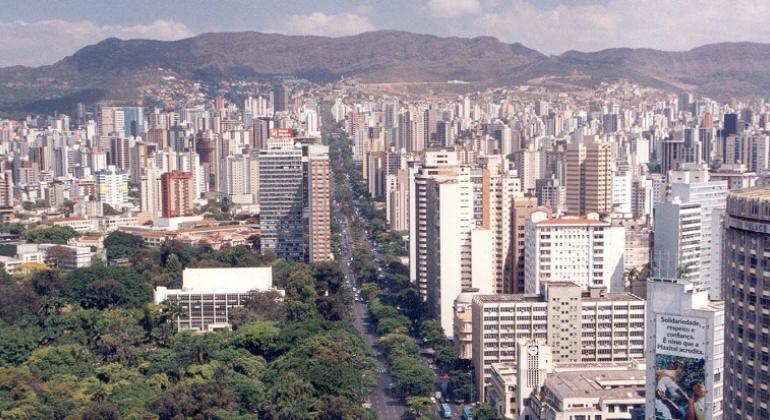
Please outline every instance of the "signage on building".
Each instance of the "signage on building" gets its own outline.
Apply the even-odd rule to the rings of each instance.
[[[658,314],[656,318],[655,367],[656,384],[655,401],[655,419],[703,419],[705,414],[705,395],[706,391],[705,376],[706,324],[704,319]]]
[[[270,138],[290,138],[294,137],[294,129],[290,128],[274,128],[270,130]]]

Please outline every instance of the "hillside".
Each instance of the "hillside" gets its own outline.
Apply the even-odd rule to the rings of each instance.
[[[163,69],[171,70],[182,77],[210,81],[232,78],[266,78],[291,75],[321,83],[344,76],[356,78],[364,82],[440,82],[456,79],[487,85],[514,83],[547,83],[553,80],[584,86],[625,78],[642,84],[669,89],[686,89],[720,98],[736,96],[765,95],[770,91],[770,44],[744,43],[712,44],[681,52],[621,48],[592,52],[569,51],[559,56],[548,56],[519,44],[506,44],[492,37],[447,38],[396,31],[379,31],[345,37],[291,36],[253,32],[211,33],[177,41],[121,40],[112,38],[86,47],[52,65],[33,68],[20,66],[0,68],[0,111],[66,109],[79,100],[93,102],[105,99],[137,101],[140,87],[156,83]]]

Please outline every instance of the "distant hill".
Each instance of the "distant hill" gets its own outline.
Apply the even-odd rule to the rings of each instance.
[[[45,111],[53,109],[66,110],[78,101],[93,102],[107,99],[127,101],[139,100],[139,88],[157,83],[163,69],[172,70],[181,77],[211,81],[233,78],[245,79],[292,75],[318,82],[334,80],[342,76],[353,77],[365,82],[442,82],[450,80],[462,80],[483,85],[514,83],[536,83],[587,86],[623,78],[654,87],[691,91],[719,98],[770,94],[770,44],[746,43],[727,43],[707,45],[683,52],[620,48],[587,53],[570,51],[558,56],[548,56],[519,44],[506,44],[492,37],[448,38],[394,31],[376,31],[348,37],[291,36],[253,32],[211,33],[176,41],[122,40],[111,38],[86,47],[52,65],[33,68],[21,66],[0,68],[0,111]]]

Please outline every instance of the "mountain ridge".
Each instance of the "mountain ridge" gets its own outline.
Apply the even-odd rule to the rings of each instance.
[[[186,78],[213,81],[232,78],[254,79],[282,76],[295,76],[318,82],[335,80],[342,76],[355,78],[365,83],[421,82],[435,83],[457,80],[483,85],[546,83],[550,80],[569,80],[577,86],[590,87],[602,82],[625,79],[649,86],[674,90],[684,89],[721,99],[761,95],[767,96],[770,87],[770,44],[751,42],[730,42],[704,45],[685,51],[665,51],[646,48],[610,48],[592,52],[568,51],[558,55],[547,55],[518,43],[506,43],[488,35],[470,38],[448,37],[399,31],[377,31],[342,37],[285,35],[248,31],[242,32],[207,33],[175,41],[109,38],[83,48],[53,64],[39,67],[13,66],[0,68],[0,110],[34,110],[50,103],[66,107],[68,102],[78,101],[78,92],[89,92],[88,102],[103,100],[134,101],[139,99],[138,87],[159,81],[159,68],[168,69]]]

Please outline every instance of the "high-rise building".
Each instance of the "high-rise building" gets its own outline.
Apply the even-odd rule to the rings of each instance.
[[[722,223],[728,190],[727,180],[711,180],[707,169],[702,169],[670,172],[668,178],[669,185],[668,198],[673,199],[678,199],[685,203],[700,205],[701,215],[701,234],[699,283],[710,291],[712,299],[721,299],[722,279],[721,271],[722,249]],[[664,229],[672,223],[665,222]],[[663,238],[656,237],[656,242]]]
[[[2,171],[0,174],[0,208],[4,208],[13,207],[14,201],[13,190],[14,182],[13,178],[12,171]]]
[[[476,220],[474,216],[474,189],[470,168],[464,166],[456,176],[445,179],[428,179],[426,185],[426,240],[431,246],[427,247],[426,260],[426,299],[447,335],[451,337],[453,333],[453,303],[463,289],[474,288],[486,293],[494,293],[490,268],[488,260],[476,263],[480,254],[487,260],[492,251],[491,232],[487,229],[476,229]]]
[[[725,390],[724,395],[725,419],[759,419],[770,418],[770,372],[770,332],[770,277],[767,272],[770,265],[770,188],[756,188],[732,192],[728,195],[724,231],[723,277],[725,309]]]
[[[125,133],[125,122],[124,111],[122,107],[100,106],[97,118],[97,135],[103,137],[113,135],[123,137]]]
[[[502,293],[524,293],[525,283],[525,241],[526,225],[533,212],[538,211],[543,211],[550,217],[550,210],[538,206],[538,199],[534,197],[514,197],[512,202],[511,229],[511,255],[510,268],[511,276],[510,283],[505,285]]]
[[[131,167],[131,143],[130,139],[121,137],[114,137],[110,137],[110,147],[108,155],[108,164],[113,165],[120,169],[128,171]]]
[[[570,144],[565,153],[565,163],[566,175],[565,179],[566,195],[566,213],[576,215],[582,215],[592,212],[603,214],[609,214],[612,210],[612,144],[600,142],[594,137],[593,139],[586,136],[583,144]]]
[[[275,112],[283,112],[289,110],[290,102],[290,89],[286,85],[282,84],[276,84],[273,88],[273,107]]]
[[[677,279],[651,280],[647,285],[647,322],[648,344],[646,354],[646,418],[667,419],[681,418],[704,419],[723,419],[723,382],[730,376],[725,376],[724,368],[725,344],[725,322],[724,301],[709,300],[708,291],[697,291],[690,282],[681,282]],[[726,418],[749,418],[741,416],[727,416]]]
[[[118,169],[113,165],[109,165],[106,169],[96,172],[95,175],[97,186],[97,194],[98,200],[102,203],[110,205],[113,209],[119,209],[125,206],[128,202],[128,187],[129,175],[126,171]]]
[[[330,203],[331,195],[330,189],[331,185],[330,169],[328,151],[328,146],[317,144],[312,144],[305,147],[305,176],[307,180],[307,190],[306,207],[308,214],[308,261],[312,263],[330,260],[332,258],[330,221],[331,215]]]
[[[702,213],[700,203],[684,203],[677,198],[672,200],[655,204],[654,219],[655,228],[653,258],[658,276],[689,280],[694,282],[697,290],[707,290],[710,285],[702,282],[701,271],[702,221]]]
[[[167,218],[189,216],[193,214],[194,191],[192,177],[192,173],[183,171],[164,172],[161,176],[161,189],[162,217]]]
[[[268,140],[268,147],[259,152],[259,197],[260,213],[261,247],[263,251],[273,251],[278,256],[287,260],[300,261],[304,259],[303,190],[303,171],[302,152],[301,148],[295,147],[290,138],[288,141],[278,140],[272,142]]]
[[[624,228],[598,219],[595,214],[584,217],[549,218],[545,212],[533,212],[525,228],[525,293],[539,293],[544,283],[566,281],[573,281],[586,290],[592,287],[603,287],[614,292],[624,291],[623,275],[624,271]]]
[[[725,113],[723,119],[722,137],[726,138],[732,135],[735,135],[739,133],[741,128],[739,123],[738,114],[734,113]]]
[[[485,392],[490,383],[493,363],[517,363],[516,345],[521,340],[539,340],[550,346],[554,363],[607,362],[620,362],[643,359],[645,349],[645,299],[626,293],[608,293],[602,288],[593,288],[587,292],[582,292],[579,285],[567,282],[551,282],[544,287],[540,294],[492,295],[475,295],[472,301],[472,358],[480,401],[486,401]]]
[[[140,207],[142,212],[149,213],[154,218],[159,216],[162,214],[161,191],[161,172],[155,165],[145,168],[145,172],[140,179]]]
[[[427,296],[427,261],[428,247],[434,245],[427,242],[427,198],[426,187],[429,180],[451,179],[457,176],[460,167],[457,162],[457,154],[451,151],[427,151],[420,167],[415,169],[414,179],[410,181],[409,239],[410,255],[410,279],[417,285],[420,295],[424,300]]]

